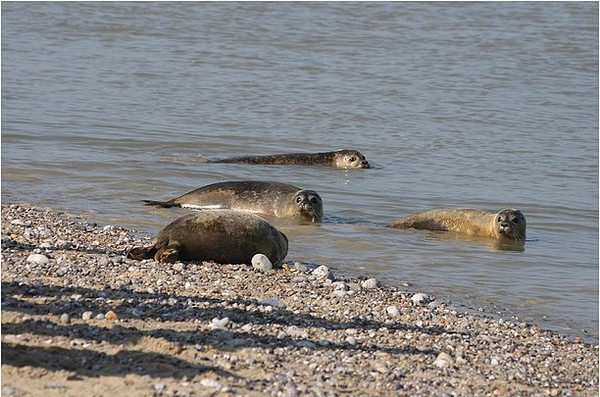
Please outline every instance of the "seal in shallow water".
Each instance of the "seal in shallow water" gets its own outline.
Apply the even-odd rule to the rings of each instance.
[[[250,264],[253,256],[258,253],[266,255],[274,265],[280,265],[287,254],[288,248],[288,240],[286,236],[265,220],[253,214],[230,210],[205,210],[186,215],[177,219],[164,228],[150,246],[132,248],[127,254],[128,258],[140,260],[153,258],[158,261],[165,262],[170,262],[194,260],[236,264],[241,263]]]
[[[521,211],[514,209],[504,209],[498,212],[478,209],[446,208],[441,209],[435,209],[414,214],[400,219],[388,226],[396,228],[410,228],[432,230],[451,231],[475,236],[488,237],[502,239],[510,239],[518,241],[524,241],[526,233],[526,221],[524,216]]]
[[[290,218],[312,222],[321,222],[323,215],[323,205],[322,200],[318,193],[313,190],[304,190],[292,185],[276,182],[254,181],[228,181],[207,185],[170,200],[162,202],[158,201],[145,200],[146,205],[168,208],[177,207],[197,209],[216,208],[232,209],[285,218]]]
[[[342,149],[333,152],[313,153],[299,153],[281,154],[262,156],[248,156],[226,159],[210,161],[212,163],[234,163],[253,164],[276,165],[320,165],[346,169],[361,168],[371,168],[364,155],[355,150]]]

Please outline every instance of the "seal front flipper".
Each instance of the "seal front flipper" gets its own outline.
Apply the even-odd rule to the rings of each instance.
[[[126,255],[127,258],[137,260],[141,260],[154,258],[154,256],[157,251],[154,244],[153,246],[147,247],[134,247],[129,250]]]
[[[174,263],[180,260],[181,245],[177,243],[173,243],[166,246],[158,250],[154,256],[154,259],[159,262]]]

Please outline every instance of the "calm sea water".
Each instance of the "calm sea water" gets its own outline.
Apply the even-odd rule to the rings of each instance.
[[[276,180],[318,190],[324,199],[327,220],[320,226],[277,225],[291,238],[288,259],[329,265],[344,273],[372,275],[393,283],[404,281],[455,304],[519,317],[571,336],[598,337],[598,2],[462,3],[120,3],[37,3],[3,2],[2,13],[2,202],[26,202],[87,214],[94,221],[117,224],[154,234],[184,210],[157,210],[140,205],[141,199],[167,199],[209,183],[227,180]],[[482,242],[456,240],[426,232],[389,229],[382,226],[412,212],[444,206],[523,209],[528,221],[528,239],[523,252],[499,251]],[[302,151],[326,151],[345,147],[361,150],[375,167],[369,170],[349,171],[311,167],[277,167],[201,163],[199,155],[211,159],[231,156]]]

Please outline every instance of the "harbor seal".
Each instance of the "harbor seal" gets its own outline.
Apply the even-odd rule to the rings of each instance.
[[[509,239],[519,241],[524,241],[526,234],[526,221],[522,212],[516,209],[504,209],[498,212],[479,209],[449,208],[441,208],[418,213],[400,219],[388,226],[395,228],[410,228],[432,230],[451,231],[465,234],[475,236],[487,237],[499,239]]]
[[[145,259],[154,259],[160,262],[170,262],[195,260],[199,261],[213,261],[219,263],[237,264],[239,263],[250,264],[253,256],[258,253],[265,254],[274,265],[280,265],[287,254],[288,248],[288,240],[286,236],[265,220],[253,214],[230,210],[205,210],[186,215],[177,219],[164,228],[150,246],[144,247],[134,247],[127,254],[128,258],[140,260]]]
[[[263,156],[248,156],[209,161],[212,163],[234,163],[253,164],[276,165],[317,165],[348,169],[371,168],[364,155],[355,150],[343,149],[330,152],[314,153],[299,153],[279,154]]]
[[[318,223],[322,221],[323,215],[323,202],[318,193],[313,190],[304,190],[292,185],[277,182],[255,181],[230,181],[216,183],[204,186],[168,201],[160,201],[144,200],[147,205],[166,208],[175,207],[198,209],[213,208],[232,209],[254,213]]]

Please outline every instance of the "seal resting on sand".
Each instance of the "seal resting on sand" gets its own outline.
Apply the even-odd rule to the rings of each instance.
[[[526,221],[522,212],[516,209],[504,209],[498,212],[479,209],[449,208],[441,208],[418,213],[402,218],[387,226],[395,228],[410,228],[430,230],[452,231],[469,235],[502,239],[509,239],[517,241],[524,241],[526,234]]]
[[[219,263],[237,264],[241,263],[250,264],[253,256],[258,253],[266,255],[274,266],[281,264],[288,252],[288,240],[286,236],[265,220],[253,214],[230,210],[204,210],[180,217],[164,228],[150,246],[144,247],[134,247],[127,254],[128,258],[140,260],[145,259],[154,259],[161,262],[191,261],[213,261]]]
[[[341,149],[332,152],[312,153],[298,153],[280,154],[261,156],[250,156],[236,157],[227,159],[208,161],[212,163],[233,163],[252,164],[275,165],[317,165],[348,169],[371,168],[364,155],[355,150]]]
[[[207,185],[194,190],[183,195],[167,201],[160,201],[144,200],[147,205],[166,208],[175,207],[198,209],[216,208],[231,209],[285,218],[291,218],[311,222],[321,222],[323,215],[323,202],[318,193],[313,190],[304,190],[292,185],[276,182],[254,181],[228,181]]]

